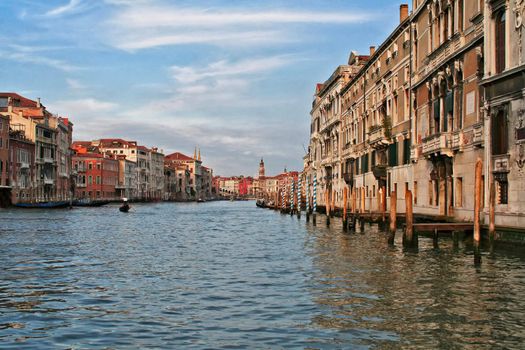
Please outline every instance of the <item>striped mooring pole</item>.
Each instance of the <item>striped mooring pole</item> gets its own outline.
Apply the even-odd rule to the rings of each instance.
[[[301,213],[301,205],[302,183],[302,179],[300,175],[298,179],[297,199],[298,203],[297,204],[297,215],[298,219],[300,219]]]
[[[293,215],[295,204],[294,189],[295,191],[295,181],[292,177],[292,180],[290,186],[290,215]]]
[[[313,224],[316,225],[316,219],[317,201],[317,178],[316,174],[314,174],[313,187],[313,205],[312,203],[313,209]]]
[[[283,188],[281,188],[281,199],[282,197],[281,206],[281,212],[284,212],[286,203],[285,192]]]
[[[310,194],[310,185],[308,176],[307,175],[306,182],[306,190],[305,195],[306,203],[306,221],[309,222],[309,216]]]

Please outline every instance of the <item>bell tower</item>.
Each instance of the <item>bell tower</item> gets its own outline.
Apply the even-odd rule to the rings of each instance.
[[[265,177],[265,167],[264,162],[262,157],[259,165],[259,178],[264,177]]]

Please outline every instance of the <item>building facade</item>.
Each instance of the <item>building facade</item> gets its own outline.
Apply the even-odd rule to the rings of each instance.
[[[317,200],[319,207],[325,204],[325,192],[337,206],[342,207],[342,191],[345,187],[356,192],[360,210],[375,211],[385,209],[391,193],[396,193],[398,212],[405,209],[404,196],[406,189],[413,191],[414,213],[450,217],[460,221],[472,221],[474,216],[474,170],[477,159],[484,161],[483,188],[483,212],[487,214],[491,185],[496,189],[496,223],[501,226],[525,227],[524,216],[525,116],[523,39],[525,2],[518,0],[467,1],[463,0],[413,0],[411,14],[406,5],[400,5],[399,24],[378,48],[372,47],[368,56],[362,56],[352,53],[346,66],[340,66],[324,84],[317,84],[311,115],[310,146],[304,161],[304,180],[311,185],[315,176],[317,180]]]

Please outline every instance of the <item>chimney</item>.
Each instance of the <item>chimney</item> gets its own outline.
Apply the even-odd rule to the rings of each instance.
[[[400,7],[400,23],[402,23],[408,16],[408,4],[401,4]]]
[[[372,55],[374,54],[376,49],[375,46],[370,46],[370,56],[374,56]]]
[[[40,108],[41,106],[41,100],[39,96],[37,99],[37,107]]]

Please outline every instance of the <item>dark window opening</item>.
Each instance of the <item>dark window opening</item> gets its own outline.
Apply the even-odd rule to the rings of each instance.
[[[502,10],[496,14],[495,27],[495,47],[496,51],[495,55],[496,59],[496,73],[501,73],[505,68],[505,62],[506,54],[505,50],[506,42],[505,44],[506,39],[505,24],[506,20],[505,19],[506,15],[505,10]]]
[[[504,111],[498,111],[497,114],[492,117],[492,125],[491,129],[492,137],[492,155],[499,155],[506,154],[508,150],[508,137],[506,116]]]

